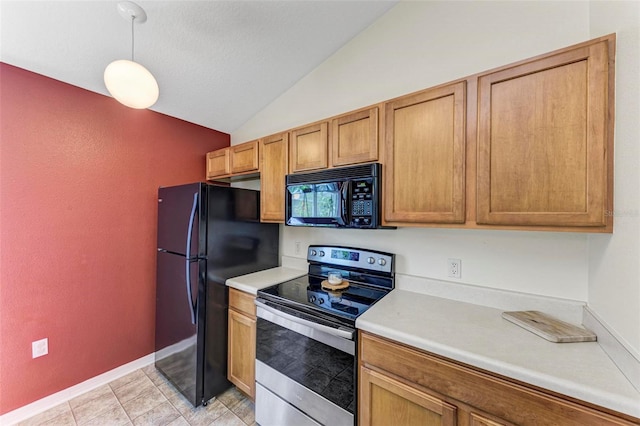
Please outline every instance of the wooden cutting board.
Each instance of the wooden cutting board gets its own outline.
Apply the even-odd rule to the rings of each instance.
[[[547,314],[537,311],[514,311],[510,312],[503,312],[501,317],[543,338],[552,342],[562,343],[575,342],[592,342],[597,340],[597,336],[592,332],[582,327],[578,326],[562,321]]]

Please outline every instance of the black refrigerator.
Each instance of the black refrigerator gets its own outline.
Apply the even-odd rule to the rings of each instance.
[[[231,386],[227,379],[227,359],[228,289],[224,283],[228,278],[279,266],[279,224],[260,223],[259,191],[202,183],[194,183],[180,186],[158,188],[158,235],[156,293],[155,366],[195,407],[205,403]]]

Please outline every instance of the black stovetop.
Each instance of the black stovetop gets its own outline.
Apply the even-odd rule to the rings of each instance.
[[[357,283],[351,282],[347,289],[336,291],[328,291],[322,288],[321,283],[325,278],[311,275],[307,275],[275,285],[258,291],[258,296],[268,300],[311,313],[317,312],[337,319],[351,325],[355,324],[355,319],[385,295],[388,294],[389,290],[375,288]]]

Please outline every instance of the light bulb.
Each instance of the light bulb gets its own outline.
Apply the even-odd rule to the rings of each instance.
[[[118,101],[124,105],[132,108],[143,109],[151,107],[157,100],[159,96],[159,87],[153,75],[143,66],[135,62],[127,60],[116,60],[107,66],[104,73],[104,80],[106,87],[111,95]]]

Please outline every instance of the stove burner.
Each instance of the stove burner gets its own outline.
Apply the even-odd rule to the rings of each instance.
[[[258,291],[258,296],[268,300],[313,314],[332,318],[337,321],[353,325],[357,317],[363,313],[381,298],[394,288],[394,277],[392,265],[394,260],[394,255],[386,253],[358,249],[329,246],[309,246],[309,268],[308,275],[266,288]],[[337,285],[330,284],[327,280],[328,273],[337,271],[343,278],[343,282]],[[357,253],[348,259],[342,257],[334,259],[330,253]],[[388,261],[371,263],[366,260],[373,256]],[[322,261],[317,260],[319,256],[324,256]]]

